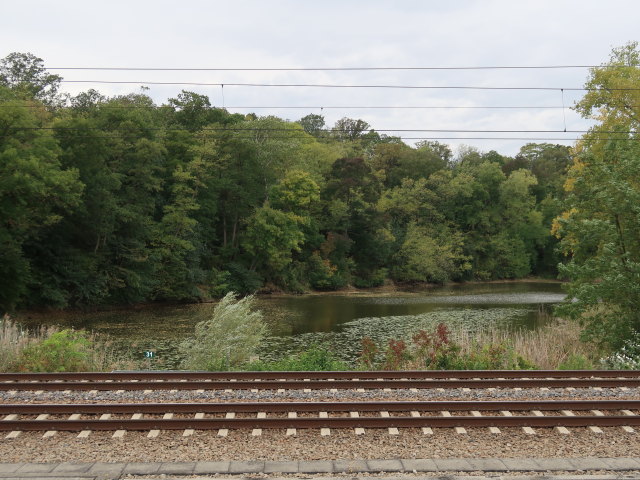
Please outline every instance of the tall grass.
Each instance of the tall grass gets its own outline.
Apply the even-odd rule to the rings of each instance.
[[[58,327],[42,327],[34,331],[29,332],[13,321],[8,315],[4,315],[0,320],[0,371],[11,371],[17,369],[17,364],[24,350],[33,345],[40,343],[58,331]]]
[[[37,371],[105,371],[115,369],[134,369],[139,366],[133,360],[116,356],[108,341],[98,339],[96,335],[86,333],[82,331],[62,330],[54,326],[43,326],[35,330],[30,331],[25,329],[5,315],[0,320],[0,371],[6,372]]]
[[[585,368],[593,368],[603,353],[595,345],[581,341],[581,328],[577,322],[558,319],[553,319],[551,322],[535,330],[519,330],[515,331],[495,330],[485,330],[471,334],[463,330],[452,331],[452,337],[461,347],[463,352],[471,352],[476,345],[507,345],[520,356],[540,369]]]

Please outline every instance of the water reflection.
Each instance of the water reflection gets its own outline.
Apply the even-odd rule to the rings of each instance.
[[[264,314],[272,335],[283,337],[292,337],[321,332],[340,332],[347,323],[359,319],[414,316],[434,312],[450,312],[451,317],[466,313],[472,317],[477,311],[505,308],[522,310],[522,314],[509,317],[510,326],[521,328],[535,328],[547,319],[552,305],[561,302],[564,297],[560,283],[551,282],[521,282],[517,283],[469,284],[400,292],[287,296],[277,297],[259,297],[257,304]],[[157,366],[172,367],[177,366],[176,345],[192,334],[196,323],[210,316],[215,304],[198,304],[196,305],[142,307],[91,313],[67,312],[16,315],[16,320],[29,326],[54,324],[108,334],[116,341],[129,347],[133,345],[137,355],[142,356],[145,349],[158,351]]]

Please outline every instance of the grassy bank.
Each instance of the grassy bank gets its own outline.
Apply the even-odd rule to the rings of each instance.
[[[370,370],[420,370],[424,369],[459,370],[542,369],[546,370],[565,369],[586,369],[605,368],[599,360],[607,353],[580,339],[580,326],[573,322],[556,319],[545,326],[533,331],[523,331],[485,330],[471,334],[462,328],[451,330],[442,323],[433,331],[422,330],[413,335],[410,341],[391,339],[386,346],[379,346],[369,337],[363,337],[359,359],[355,365],[340,361],[334,353],[320,345],[315,345],[304,351],[273,362],[256,361],[237,367],[241,370],[347,370],[355,369]]]
[[[132,361],[115,356],[108,341],[100,340],[96,336],[85,332],[49,326],[31,330],[25,329],[6,315],[0,319],[0,371],[7,372],[41,372],[90,371],[107,371],[116,369],[136,368],[136,364]]]
[[[357,368],[374,370],[435,369],[581,369],[602,368],[600,360],[606,353],[580,340],[580,328],[577,323],[555,319],[537,330],[506,331],[493,329],[470,333],[462,328],[450,330],[442,323],[433,331],[418,331],[410,340],[392,339],[384,346],[376,346],[367,336],[362,339],[360,358],[355,366],[341,361],[323,345],[314,345],[305,351],[274,362],[253,361],[230,366],[237,370],[345,370]],[[115,369],[140,369],[146,367],[141,363],[115,355],[108,342],[86,332],[48,327],[27,331],[6,316],[0,320],[0,371],[107,371]],[[206,366],[192,365],[192,369],[206,369]]]

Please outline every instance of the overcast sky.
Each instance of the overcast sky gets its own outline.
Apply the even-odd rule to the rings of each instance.
[[[287,0],[75,1],[4,0],[0,20],[0,58],[12,52],[30,52],[43,59],[47,67],[250,68],[307,67],[431,67],[597,65],[607,61],[612,48],[639,39],[640,2],[636,0],[437,0]],[[234,112],[276,115],[293,121],[309,113],[323,114],[329,127],[340,117],[362,118],[379,132],[410,137],[532,137],[575,138],[577,134],[391,132],[387,129],[514,130],[564,130],[582,130],[589,125],[568,108],[581,96],[581,92],[557,91],[498,90],[264,87],[229,87],[228,83],[245,83],[519,87],[583,87],[588,69],[543,69],[539,70],[509,70],[258,72],[53,71],[68,80],[114,80],[135,82],[127,85],[63,83],[63,91],[74,93],[93,88],[108,96],[136,92],[147,82],[190,82],[227,84],[224,89],[219,86],[151,85],[148,93],[160,104],[185,89],[208,95],[212,103]],[[513,155],[527,140],[441,140],[455,148],[462,144]],[[336,107],[453,107],[519,106],[556,108],[500,109],[420,109],[416,108],[370,109],[329,108]],[[301,110],[283,107],[316,107]]]

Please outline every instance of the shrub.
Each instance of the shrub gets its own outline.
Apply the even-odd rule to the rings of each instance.
[[[390,339],[385,353],[384,363],[383,363],[381,368],[384,370],[399,370],[403,368],[412,357],[405,342],[401,340]]]
[[[361,339],[362,346],[362,350],[357,363],[359,368],[365,370],[372,370],[376,368],[376,358],[379,353],[378,348],[375,343],[371,337],[366,336]]]
[[[254,296],[248,296],[239,300],[234,292],[229,292],[215,308],[211,318],[198,323],[195,328],[195,337],[182,343],[179,348],[184,358],[182,366],[188,369],[213,370],[227,370],[246,362],[255,352],[266,332],[266,327],[263,321],[263,314],[258,310],[253,310]]]
[[[55,333],[43,341],[30,345],[23,349],[18,360],[18,370],[32,372],[58,372],[85,371],[91,369],[91,349],[92,343],[85,332],[66,329]]]
[[[295,355],[273,362],[253,362],[246,367],[246,370],[255,371],[343,371],[349,369],[349,365],[335,358],[334,354],[329,350],[318,345],[314,345],[307,350]]]
[[[130,356],[120,354],[116,357],[108,339],[84,332],[67,329],[61,331],[55,326],[43,326],[34,330],[26,330],[5,315],[0,320],[0,371],[42,372],[83,371],[103,371],[117,369],[135,369],[140,367]]]
[[[594,368],[593,362],[584,355],[580,354],[572,354],[564,361],[558,365],[558,370],[589,370]]]
[[[483,342],[473,341],[462,344],[453,341],[451,333],[446,325],[440,323],[432,334],[422,329],[412,336],[412,342],[408,345],[402,340],[390,339],[386,349],[381,353],[373,341],[367,337],[362,340],[363,348],[358,363],[361,368],[391,370],[414,369],[449,370],[527,369],[536,368],[533,364],[515,353],[513,347],[507,342]]]
[[[601,363],[604,368],[615,370],[625,370],[640,369],[640,332],[634,332],[634,334],[628,339],[624,341],[622,347],[617,351],[605,358],[601,359]]]
[[[19,363],[18,359],[25,348],[38,342],[42,341],[57,330],[53,328],[43,329],[30,333],[14,322],[8,315],[4,315],[0,320],[0,371],[15,371]]]

